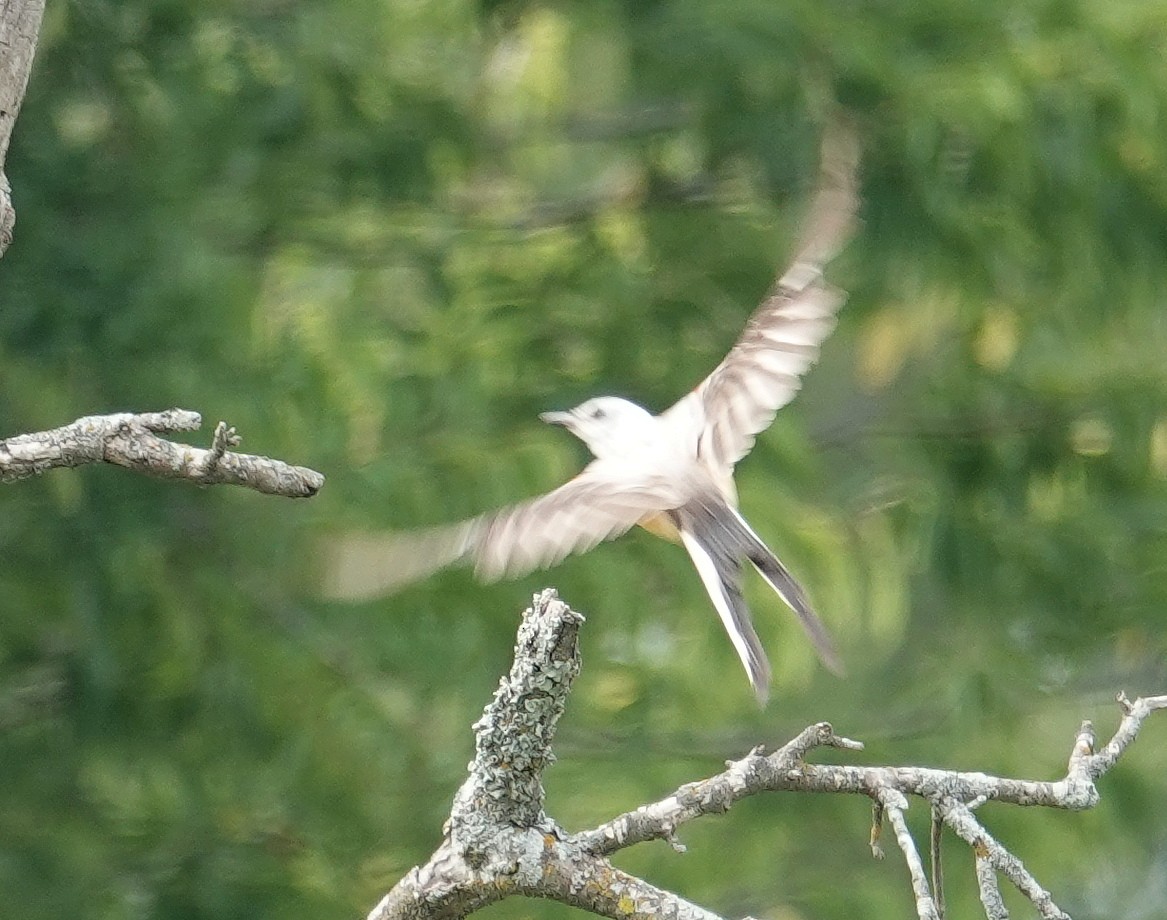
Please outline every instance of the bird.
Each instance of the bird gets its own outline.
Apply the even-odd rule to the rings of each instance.
[[[695,388],[657,416],[629,399],[599,395],[569,410],[542,412],[541,421],[563,427],[582,441],[594,457],[578,475],[552,491],[459,523],[389,535],[364,548],[352,543],[332,554],[325,595],[350,599],[385,594],[455,563],[470,563],[481,580],[490,581],[556,565],[571,553],[582,553],[637,526],[684,547],[727,632],[760,705],[767,703],[772,671],[742,592],[743,569],[748,562],[794,613],[821,660],[833,673],[843,673],[838,651],[800,584],[739,512],[733,470],[779,411],[797,395],[803,375],[816,363],[822,343],[832,332],[846,294],[825,281],[824,268],[849,240],[857,226],[859,145],[853,126],[842,117],[829,121],[823,134],[819,181],[796,252],[723,360]]]

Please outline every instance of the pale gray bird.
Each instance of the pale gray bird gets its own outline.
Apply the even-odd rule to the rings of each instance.
[[[822,279],[824,266],[845,243],[853,230],[857,205],[858,144],[850,129],[834,123],[824,137],[821,181],[798,255],[748,322],[745,331],[723,361],[691,392],[657,417],[633,402],[610,395],[592,399],[569,411],[543,413],[542,421],[566,427],[586,444],[595,458],[579,475],[547,494],[457,524],[367,541],[349,540],[335,552],[326,594],[350,599],[384,593],[455,562],[469,562],[483,581],[514,576],[557,563],[570,553],[583,552],[638,525],[685,546],[740,658],[760,703],[766,703],[771,671],[741,592],[742,567],[748,560],[792,610],[828,668],[842,670],[832,642],[797,581],[738,512],[733,470],[780,408],[792,400],[832,329],[845,295]]]

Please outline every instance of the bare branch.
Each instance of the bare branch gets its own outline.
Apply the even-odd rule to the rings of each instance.
[[[1108,744],[1096,754],[1080,758],[1078,762],[1082,765],[1083,771],[1091,780],[1095,780],[1111,769],[1125,750],[1136,738],[1144,720],[1151,712],[1167,708],[1167,695],[1137,699],[1133,703],[1127,699],[1125,693],[1118,693],[1117,701],[1124,714],[1118,729]],[[1093,736],[1091,727],[1090,741],[1091,749],[1093,745]],[[1083,730],[1087,729],[1090,723],[1084,723]],[[1075,763],[1071,760],[1071,772]]]
[[[984,859],[997,871],[1005,875],[1035,906],[1040,916],[1046,920],[1070,920],[1069,915],[1065,914],[1053,901],[1051,896],[1024,867],[1021,861],[991,836],[977,820],[966,806],[956,803],[941,808],[945,823],[970,845],[978,859]]]
[[[943,820],[937,808],[933,804],[930,815],[930,841],[929,850],[932,887],[938,916],[940,920],[944,920],[946,911],[943,882],[943,871],[941,855]]]
[[[553,761],[552,740],[572,684],[579,671],[578,632],[584,621],[549,589],[538,595],[523,618],[512,668],[476,725],[476,755],[468,777],[455,797],[443,842],[426,865],[412,869],[369,915],[369,920],[412,920],[456,918],[513,894],[549,898],[617,920],[670,916],[694,920],[719,920],[714,914],[614,868],[605,858],[615,851],[646,840],[664,840],[681,852],[677,829],[698,816],[722,813],[747,795],[768,791],[859,794],[872,800],[871,851],[879,858],[882,824],[886,818],[906,859],[920,920],[941,920],[939,837],[945,824],[973,849],[980,897],[988,920],[1007,918],[995,877],[1001,873],[1029,898],[1045,920],[1063,920],[1067,917],[1016,856],[994,839],[973,813],[988,801],[1076,810],[1092,807],[1099,799],[1093,780],[1115,764],[1150,712],[1167,706],[1167,696],[1120,702],[1125,714],[1113,740],[1096,755],[1092,730],[1086,723],[1076,736],[1065,779],[1051,783],[914,767],[821,765],[805,763],[806,755],[821,747],[862,750],[860,743],[838,735],[829,723],[812,724],[771,755],[760,746],[713,777],[683,786],[666,798],[624,814],[596,828],[568,835],[544,811],[542,772]],[[904,819],[910,795],[925,799],[931,807],[932,892],[925,863]]]
[[[494,845],[506,858],[493,869],[470,867],[449,836],[426,865],[412,869],[368,915],[368,920],[429,920],[461,917],[513,894],[552,899],[615,920],[658,920],[663,916],[680,920],[723,920],[718,915],[613,867],[607,860],[581,853],[567,842],[527,829],[500,827]]]
[[[473,727],[476,733],[476,754],[468,776],[455,799],[450,821],[455,830],[462,832],[477,825],[508,825],[551,831],[557,830],[543,812],[542,772],[554,759],[551,747],[558,721],[563,712],[568,692],[579,671],[578,631],[585,618],[569,609],[551,589],[538,595],[520,627],[515,658],[509,675],[501,680],[493,700]]]
[[[575,836],[579,844],[591,852],[606,855],[624,847],[673,834],[679,826],[699,816],[724,812],[739,799],[764,791],[847,793],[874,796],[879,789],[889,789],[935,801],[971,801],[978,798],[1026,806],[1041,806],[1080,811],[1095,805],[1099,797],[1091,779],[1075,776],[1056,782],[1034,781],[920,767],[812,765],[802,763],[803,755],[815,747],[828,746],[861,750],[862,744],[837,736],[828,722],[808,727],[794,740],[767,757],[757,748],[740,761],[731,763],[724,773],[682,787],[666,798],[621,816],[593,830]]]
[[[741,798],[767,790],[780,774],[796,781],[807,768],[802,762],[805,755],[815,747],[828,746],[854,750],[862,750],[861,743],[837,736],[829,723],[823,722],[809,727],[769,757],[764,756],[762,747],[755,748],[743,760],[727,763],[727,771],[714,777],[684,786],[665,799],[625,814],[593,830],[574,835],[576,842],[585,850],[600,855],[607,855],[628,846],[654,839],[668,839],[680,825],[702,815],[723,813]]]
[[[981,902],[985,909],[987,920],[1008,920],[1009,914],[1005,906],[998,887],[996,871],[989,859],[974,849],[975,863],[975,870]]]
[[[6,0],[0,7],[0,257],[4,254],[13,237],[15,213],[11,197],[11,187],[3,169],[15,121],[24,98],[30,74],[44,9],[44,0]]]
[[[579,671],[578,630],[583,621],[549,589],[536,596],[520,627],[514,662],[476,727],[476,753],[469,776],[457,793],[441,846],[426,865],[414,869],[369,913],[369,920],[404,920],[458,917],[512,894],[551,898],[617,920],[648,920],[662,915],[690,920],[721,920],[712,913],[618,870],[602,858],[585,851],[568,838],[543,812],[542,772],[554,759],[550,746],[570,688]]]
[[[930,891],[922,859],[908,828],[903,814],[908,806],[907,798],[897,790],[884,789],[876,791],[876,796],[883,806],[885,815],[892,825],[897,843],[904,855],[907,864],[916,901],[917,914],[920,920],[939,920],[937,909]]]
[[[64,427],[0,440],[0,482],[11,482],[58,468],[68,468],[96,462],[107,462],[156,477],[186,480],[204,485],[225,484],[241,485],[266,494],[297,498],[314,496],[325,482],[321,473],[265,457],[228,451],[240,441],[234,430],[220,421],[210,450],[172,442],[159,437],[158,433],[196,430],[202,425],[200,414],[185,410],[175,409],[152,413],[129,413],[84,417]]]

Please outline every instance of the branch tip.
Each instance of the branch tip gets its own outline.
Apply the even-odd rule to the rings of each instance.
[[[831,746],[840,749],[855,751],[863,751],[865,747],[864,743],[860,741],[851,739],[841,736],[834,736],[831,742]]]

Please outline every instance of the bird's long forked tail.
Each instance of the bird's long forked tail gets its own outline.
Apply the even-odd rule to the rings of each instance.
[[[771,587],[793,611],[824,665],[838,676],[844,673],[841,659],[824,625],[812,609],[804,591],[782,563],[734,508],[718,498],[693,501],[677,513],[682,539],[737,651],[760,703],[766,703],[771,670],[740,589],[742,559],[748,559]]]
[[[760,705],[765,706],[768,700],[771,670],[767,657],[755,630],[740,587],[741,566],[736,557],[725,553],[719,542],[705,539],[692,529],[683,526],[680,532],[682,542],[689,554],[740,659]]]
[[[825,626],[812,608],[803,590],[783,564],[765,544],[755,536],[757,546],[748,553],[748,558],[764,579],[793,611],[823,664],[834,674],[841,677],[845,675],[845,669],[840,656]]]

